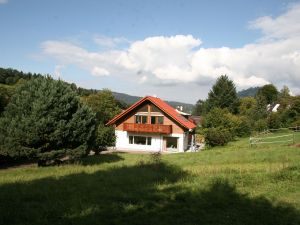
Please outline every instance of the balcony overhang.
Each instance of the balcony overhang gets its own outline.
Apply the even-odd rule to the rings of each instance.
[[[124,123],[123,126],[123,130],[125,131],[141,133],[155,133],[164,134],[168,134],[172,133],[172,125],[153,124],[144,124],[128,123]]]

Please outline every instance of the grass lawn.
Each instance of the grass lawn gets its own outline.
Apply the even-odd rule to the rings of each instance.
[[[78,164],[40,168],[33,166],[0,170],[0,224],[25,224],[32,225],[39,224],[43,225],[52,224],[153,224],[174,224],[251,225],[271,225],[300,224],[300,148],[290,147],[283,144],[261,145],[249,148],[249,139],[241,139],[226,146],[203,151],[198,153],[189,153],[165,155],[158,157],[148,155],[122,154],[104,155],[87,157]],[[300,137],[296,137],[296,141],[300,141]]]

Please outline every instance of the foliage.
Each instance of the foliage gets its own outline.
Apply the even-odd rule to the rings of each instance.
[[[32,79],[18,87],[15,92],[6,108],[0,121],[0,154],[9,156],[15,158],[25,157],[32,158],[43,153],[63,149],[73,150],[81,146],[85,146],[85,151],[91,147],[91,143],[93,139],[95,126],[95,116],[90,109],[79,102],[76,92],[72,91],[71,87],[61,80],[56,81],[49,77],[40,77]]]
[[[256,98],[256,104],[254,109],[250,116],[250,118],[254,121],[256,121],[262,119],[266,119],[268,115],[267,104],[266,100],[263,96],[259,95],[257,95]]]
[[[232,113],[237,113],[238,111],[239,100],[237,94],[235,85],[233,81],[229,79],[227,75],[221,75],[217,80],[208,94],[208,97],[207,101],[208,109],[219,108],[228,108],[228,110]]]
[[[100,91],[94,94],[89,95],[85,97],[82,97],[82,102],[88,106],[96,113],[96,117],[99,123],[105,124],[106,123],[112,118],[116,115],[121,112],[121,110],[118,105],[111,91],[107,89],[102,90],[104,91]]]
[[[111,91],[106,89],[104,90],[81,98],[83,103],[90,107],[96,115],[97,122],[96,125],[97,126],[95,136],[93,147],[93,150],[97,153],[103,150],[108,146],[114,145],[115,141],[115,135],[113,127],[106,127],[105,124],[116,115],[121,112],[118,101],[116,101]]]
[[[245,97],[240,99],[239,111],[240,115],[248,116],[252,114],[256,107],[257,102],[255,98],[253,97]]]
[[[254,122],[254,129],[255,131],[259,131],[260,132],[265,130],[268,129],[268,125],[266,119],[260,119]]]
[[[269,116],[268,117],[267,121],[268,125],[268,128],[273,129],[277,129],[281,127],[282,127],[281,118],[279,114],[275,112],[271,112]]]
[[[24,72],[9,68],[5,69],[6,68],[0,68],[0,84],[12,85],[15,84],[21,79],[30,80],[28,79],[35,78],[42,76],[43,75],[34,73],[35,74],[29,73],[24,73]]]
[[[241,123],[241,118],[240,120],[239,116],[234,115],[227,110],[228,109],[214,108],[204,117],[204,121],[203,126],[205,128],[215,128],[226,129],[232,133],[232,137],[233,137],[237,136],[237,132]]]
[[[4,85],[0,84],[0,115],[4,110],[4,109],[8,103],[11,96],[13,92],[13,88],[7,85]]]
[[[286,98],[290,97],[290,91],[288,87],[289,86],[284,85],[282,89],[281,89],[279,94],[279,98]]]
[[[96,131],[95,136],[94,145],[93,150],[94,150],[96,154],[103,150],[104,150],[109,146],[113,146],[115,143],[116,139],[114,127],[110,126],[108,127],[102,124],[99,124]]]
[[[195,106],[194,107],[192,114],[198,116],[202,116],[206,114],[208,109],[206,108],[208,108],[207,105],[207,101],[201,100],[201,99],[197,101]]]
[[[279,112],[278,112],[280,116],[281,124],[286,127],[293,126],[297,123],[295,122],[300,119],[300,98],[299,96],[295,96],[295,97],[290,96],[290,97],[281,98],[280,101],[280,108]]]
[[[236,135],[239,137],[245,137],[250,135],[252,131],[252,129],[251,122],[250,122],[248,117],[244,116],[240,116],[239,118],[238,116],[238,123],[236,129]]]
[[[217,146],[223,146],[233,139],[230,131],[227,129],[223,129],[219,127],[220,128],[209,128],[205,130],[205,140],[206,144],[212,147]]]
[[[259,88],[256,96],[263,98],[266,103],[267,104],[271,104],[275,102],[278,98],[278,95],[279,93],[276,87],[272,84],[268,84]]]

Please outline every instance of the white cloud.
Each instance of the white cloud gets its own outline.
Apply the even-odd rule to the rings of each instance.
[[[0,0],[0,4],[4,4],[8,3],[8,0]]]
[[[163,36],[151,37],[131,43],[127,49],[123,50],[106,50],[98,52],[94,52],[88,51],[81,47],[68,42],[52,41],[47,41],[42,44],[43,53],[49,56],[56,58],[61,64],[73,64],[89,71],[92,75],[103,76],[125,76],[129,79],[134,79],[140,83],[145,83],[150,82],[154,84],[171,85],[177,85],[193,83],[200,85],[210,85],[216,78],[222,74],[226,74],[236,83],[239,88],[262,85],[271,82],[281,86],[285,83],[295,90],[300,84],[299,73],[300,75],[300,3],[289,7],[285,13],[275,18],[269,17],[261,17],[249,23],[251,28],[261,30],[263,35],[258,42],[250,43],[240,48],[231,48],[227,47],[217,48],[205,48],[201,47],[202,41],[190,35],[179,35],[167,37]],[[116,38],[97,37],[93,40],[103,46],[114,48],[124,40]]]
[[[95,43],[101,46],[109,48],[114,48],[118,46],[120,44],[129,43],[129,41],[125,38],[122,37],[114,38],[109,37],[105,36],[95,36],[93,40],[94,40]]]
[[[300,31],[300,4],[291,4],[288,9],[287,12],[275,18],[268,16],[261,17],[251,22],[250,23],[250,28],[256,29],[260,29],[264,34],[264,38],[291,38],[295,36],[299,37]]]
[[[91,75],[98,76],[107,76],[109,75],[109,71],[103,68],[97,67],[97,66],[93,68],[91,72],[93,74]]]

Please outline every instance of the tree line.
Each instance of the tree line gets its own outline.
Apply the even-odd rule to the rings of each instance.
[[[289,88],[285,85],[280,91],[272,84],[268,84],[258,88],[254,97],[238,97],[235,84],[225,75],[221,75],[208,93],[208,98],[205,100],[198,100],[195,106],[193,114],[203,116],[203,122],[202,127],[197,131],[205,136],[206,143],[212,146],[223,145],[237,137],[248,136],[254,132],[259,132],[268,129],[275,129],[283,127],[291,127],[300,125],[300,96],[291,96]],[[272,110],[278,103],[279,106],[276,112]]]

